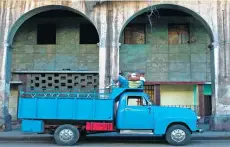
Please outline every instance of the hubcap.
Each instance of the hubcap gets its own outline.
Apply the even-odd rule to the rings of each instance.
[[[179,129],[175,129],[177,130],[173,130],[171,134],[172,141],[173,139],[174,141],[180,143],[178,142],[182,142],[185,138],[186,136],[186,134],[183,130]]]
[[[73,131],[69,129],[63,129],[59,134],[61,140],[64,141],[68,141],[72,139],[73,137]]]

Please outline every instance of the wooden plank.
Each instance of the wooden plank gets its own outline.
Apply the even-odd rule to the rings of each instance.
[[[154,87],[154,89],[155,101],[156,105],[160,105],[160,101],[161,100],[160,96],[161,98],[160,93],[160,84],[156,84]]]
[[[198,92],[199,106],[199,114],[202,118],[205,114],[204,110],[205,112],[204,100],[203,89],[203,85],[199,84],[198,87]]]

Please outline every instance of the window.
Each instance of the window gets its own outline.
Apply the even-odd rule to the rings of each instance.
[[[145,25],[136,24],[134,25],[135,24],[126,26],[125,30],[124,31],[124,44],[145,44]]]
[[[189,37],[189,26],[186,24],[180,24],[182,25],[178,24],[179,25],[175,24],[169,24],[168,29],[168,43],[171,44],[185,44],[189,43],[190,38]]]
[[[81,24],[80,27],[80,44],[95,44],[99,43],[99,37],[95,27],[91,24]]]
[[[56,44],[56,25],[54,24],[38,24],[37,27],[37,44]]]
[[[127,102],[129,103],[126,105],[131,106],[146,106],[147,105],[147,101],[143,98],[140,96],[128,96]]]

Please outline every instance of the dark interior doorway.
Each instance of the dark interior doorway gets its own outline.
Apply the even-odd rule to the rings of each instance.
[[[204,111],[205,121],[204,119],[205,123],[209,123],[210,116],[212,115],[212,100],[211,95],[204,95]]]

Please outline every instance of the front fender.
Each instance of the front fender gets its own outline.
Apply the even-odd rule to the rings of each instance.
[[[197,130],[196,120],[192,119],[178,118],[174,119],[176,118],[168,118],[166,119],[159,119],[155,121],[154,134],[158,135],[162,135],[166,134],[166,131],[169,125],[173,123],[178,124],[184,124],[193,132]]]

